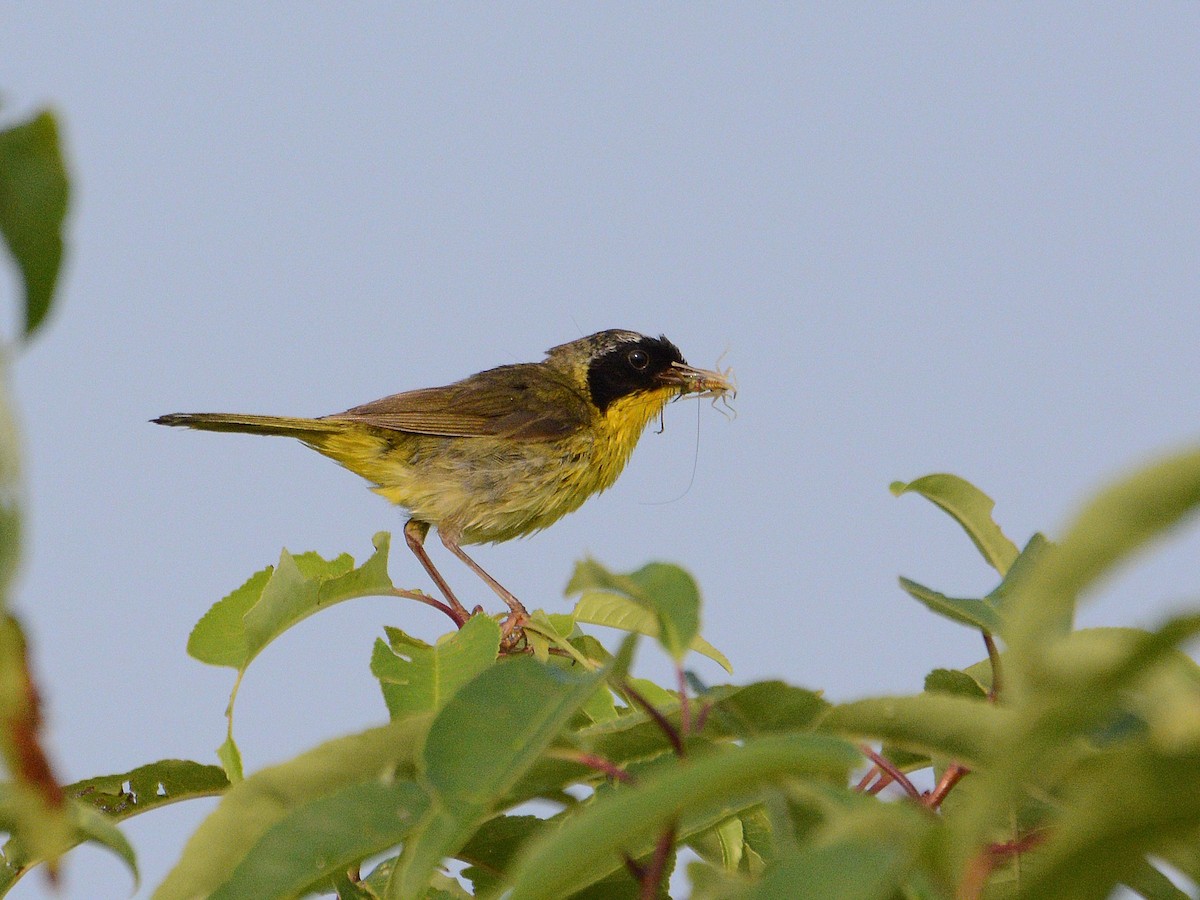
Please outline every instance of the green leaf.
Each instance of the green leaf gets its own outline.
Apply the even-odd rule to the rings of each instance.
[[[1006,572],[1000,584],[983,599],[1002,617],[1009,597],[1019,593],[1026,580],[1041,562],[1045,554],[1054,546],[1042,533],[1035,533]]]
[[[1164,874],[1144,858],[1134,871],[1122,882],[1146,900],[1190,900],[1189,895],[1178,887]]]
[[[1031,860],[1019,896],[1025,898],[1106,896],[1116,884],[1143,871],[1144,857],[1170,847],[1174,841],[1192,835],[1200,824],[1200,751],[1185,755],[1161,754],[1146,746],[1135,745],[1101,755],[1084,763],[1073,774],[1062,795],[1066,809]]]
[[[801,731],[813,727],[830,705],[818,692],[796,687],[776,680],[752,683],[736,689],[727,696],[721,696],[715,688],[698,700],[715,702],[708,718],[714,727],[721,725],[727,735],[740,738],[767,733]],[[706,733],[713,733],[710,728]]]
[[[653,615],[656,627],[653,632],[640,628],[621,627],[656,637],[677,662],[682,660],[689,648],[693,649],[699,631],[700,599],[699,589],[690,575],[678,566],[664,563],[650,563],[629,574],[621,575],[610,572],[593,559],[578,563],[567,588],[567,594],[582,593],[574,615],[578,621],[591,621],[580,616],[578,607],[588,601],[604,609],[606,600],[616,601],[618,609],[621,601],[632,601]]]
[[[244,777],[244,771],[240,751],[234,739],[233,732],[232,709],[232,699],[227,714],[227,732],[226,737],[222,744],[217,748],[216,752],[224,771],[232,783],[240,782]]]
[[[371,661],[371,671],[379,681],[391,718],[398,719],[418,712],[436,712],[466,683],[496,662],[501,638],[500,627],[494,619],[484,615],[475,615],[459,630],[443,636],[432,646],[395,628],[386,628],[388,643],[377,639]]]
[[[216,752],[231,780],[240,781],[243,775],[240,754],[233,736],[234,707],[242,679],[250,663],[269,643],[291,627],[322,609],[343,601],[364,596],[387,594],[394,590],[386,568],[391,535],[381,531],[373,537],[375,552],[357,569],[348,553],[327,561],[313,552],[295,555],[283,550],[277,567],[261,570],[240,587],[210,608],[193,629],[188,642],[188,653],[201,662],[234,668],[238,672],[226,710],[228,736]]]
[[[883,739],[911,752],[949,757],[973,765],[990,758],[1002,736],[1006,734],[1014,718],[1010,710],[980,701],[939,694],[923,694],[914,696],[870,699],[834,706],[821,722],[821,730],[863,738]]]
[[[70,826],[70,834],[61,851],[82,843],[91,842],[109,849],[125,862],[135,880],[135,888],[139,877],[135,854],[131,845],[112,821],[106,816],[88,805],[69,800],[63,808],[63,813]],[[15,835],[6,843],[0,856],[0,896],[6,894],[13,884],[34,866],[44,861],[44,857]],[[27,801],[19,799],[20,788],[15,789],[8,785],[0,785],[0,830],[15,832],[21,827],[28,812]]]
[[[1178,524],[1200,504],[1200,451],[1194,450],[1168,458],[1144,468],[1106,488],[1085,505],[1059,544],[1045,554],[1006,609],[1006,619],[1012,620],[1006,638],[1015,664],[1013,673],[1022,678],[1031,666],[1036,666],[1040,649],[1069,629],[1079,596],[1112,568]]]
[[[924,687],[925,692],[964,697],[973,700],[985,700],[987,696],[987,690],[967,672],[940,668],[931,671],[925,678]]]
[[[744,686],[718,686],[711,688],[693,702],[693,720],[701,703],[710,706],[702,734],[709,740],[738,740],[770,733],[789,733],[812,729],[830,705],[817,693],[775,681],[767,681]],[[571,736],[579,746],[622,766],[670,751],[671,745],[660,726],[642,710],[626,710],[616,718],[579,729]],[[667,694],[653,703],[665,719],[677,728],[680,724],[680,707],[677,695]],[[517,799],[528,799],[527,792],[519,795]]]
[[[517,851],[531,836],[546,825],[546,820],[532,815],[498,816],[484,823],[455,856],[469,865],[462,873],[474,886],[477,896],[498,890],[503,884],[500,874],[506,870]]]
[[[640,856],[666,826],[682,818],[724,808],[734,797],[745,796],[777,781],[810,777],[844,779],[861,757],[853,747],[830,736],[807,734],[760,737],[700,757],[671,762],[634,786],[615,789],[563,823],[562,827],[532,842],[514,866],[512,900],[565,898],[621,866],[621,854],[629,850]]]
[[[645,635],[658,639],[660,632],[660,624],[654,612],[629,598],[618,594],[598,591],[587,591],[577,602],[572,614],[577,621]],[[698,634],[690,643],[691,649],[715,661],[728,672],[732,673],[732,666],[725,656]]]
[[[1000,619],[997,611],[988,600],[952,598],[901,576],[899,583],[908,594],[934,612],[947,618],[990,633],[996,633],[1000,628]]]
[[[67,786],[63,789],[67,795],[102,812],[111,819],[119,821],[152,809],[188,799],[221,795],[229,786],[229,781],[220,767],[185,760],[167,759],[139,767],[128,772],[85,779]]]
[[[1093,629],[1071,633],[1044,650],[1037,680],[1016,696],[1011,727],[1005,730],[994,748],[992,769],[982,772],[970,791],[971,803],[963,807],[958,832],[963,847],[986,839],[995,822],[1030,792],[1060,791],[1063,773],[1075,772],[1093,756],[1102,762],[1131,744],[1146,743],[1161,754],[1186,754],[1200,747],[1200,677],[1195,663],[1177,650],[1177,644],[1200,631],[1200,613],[1172,619],[1156,632],[1146,633],[1131,629]],[[1004,656],[1006,673],[1013,669],[1011,648]],[[1116,808],[1131,803],[1104,795]]]
[[[774,900],[785,897],[810,897],[825,900],[888,900],[898,894],[909,860],[903,848],[857,837],[818,847],[808,847],[781,859],[776,865],[768,869],[756,887],[743,896],[748,900]]]
[[[1003,533],[992,517],[994,502],[990,497],[968,482],[956,475],[939,473],[925,476],[908,483],[896,481],[889,486],[894,496],[912,492],[924,497],[945,511],[959,523],[988,563],[1003,576],[1019,554],[1017,548]]]
[[[429,797],[412,781],[387,782],[371,781],[350,786],[296,807],[269,828],[248,852],[220,888],[209,896],[214,900],[236,900],[249,897],[297,897],[307,894],[306,889],[363,859],[399,844],[429,807]]]
[[[738,872],[747,849],[742,821],[739,816],[730,816],[706,830],[689,838],[688,845],[702,858],[730,872]]]
[[[375,551],[361,567],[353,569],[353,560],[347,553],[327,561],[314,552],[293,555],[284,550],[277,567],[259,571],[239,588],[213,606],[197,624],[189,637],[188,653],[201,662],[244,670],[262,649],[286,630],[323,608],[357,597],[386,594],[394,589],[386,569],[390,535],[381,531],[373,539]]]
[[[0,131],[0,231],[21,272],[25,295],[25,337],[30,337],[43,321],[50,308],[63,256],[63,224],[66,216],[69,188],[65,164],[60,150],[57,121],[52,113],[43,111],[28,122]]]
[[[388,900],[417,896],[444,858],[455,853],[541,755],[602,682],[602,672],[577,675],[526,657],[503,661],[478,675],[452,697],[433,721],[421,755],[423,777],[436,801],[416,835],[407,842],[388,886]]]
[[[287,762],[261,770],[231,787],[218,805],[193,834],[184,849],[182,857],[155,892],[154,900],[171,900],[207,896],[216,889],[267,832],[296,808],[336,793],[352,785],[391,774],[401,780],[414,776],[417,747],[428,726],[428,717],[414,716],[391,724],[327,742]]]
[[[690,900],[742,900],[754,884],[744,875],[730,873],[716,866],[694,860],[686,866],[691,889]]]
[[[229,784],[221,768],[182,760],[162,760],[125,773],[88,778],[63,787],[64,794],[70,801],[68,809],[75,831],[74,842],[93,841],[108,847],[126,861],[136,876],[136,867],[132,849],[113,824],[146,811],[187,799],[219,795]],[[33,863],[19,841],[10,841],[4,847],[2,857],[7,863],[0,867],[0,895]]]

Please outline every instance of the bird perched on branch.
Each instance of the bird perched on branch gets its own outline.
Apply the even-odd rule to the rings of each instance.
[[[623,330],[607,330],[555,347],[539,362],[497,366],[446,386],[402,392],[327,417],[303,418],[217,413],[175,413],[152,420],[158,424],[207,430],[293,437],[373,483],[373,490],[411,513],[404,529],[406,542],[445,597],[446,605],[437,604],[461,626],[469,616],[422,546],[431,526],[436,528],[444,546],[481,577],[511,610],[503,625],[506,638],[527,621],[528,613],[518,599],[466,554],[461,545],[501,542],[545,528],[615,482],[647,424],[661,413],[667,401],[686,395],[727,398],[735,393],[727,373],[689,367],[673,342]]]

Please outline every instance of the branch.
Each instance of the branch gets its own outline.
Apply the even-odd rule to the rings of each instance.
[[[894,764],[865,744],[858,749],[865,755],[881,770],[902,787],[909,796],[918,801],[922,799],[920,791],[912,783]]]
[[[393,588],[390,595],[418,601],[439,610],[452,619],[457,627],[461,629],[467,620],[460,614],[453,610],[450,606],[419,590],[408,590],[397,588]]]
[[[682,757],[686,756],[686,750],[679,730],[655,707],[648,700],[632,687],[628,681],[621,681],[620,686],[621,691],[646,712],[655,722],[668,738],[677,756]]]

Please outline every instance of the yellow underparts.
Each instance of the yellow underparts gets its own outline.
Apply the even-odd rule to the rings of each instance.
[[[623,469],[646,426],[678,392],[673,388],[630,394],[611,403],[603,415],[597,412],[591,425],[565,437],[547,441],[526,441],[487,437],[441,437],[394,432],[348,423],[347,430],[313,436],[304,442],[375,484],[374,490],[394,504],[407,508],[413,516],[466,543],[499,542],[541,530],[580,506],[589,497],[612,486]]]

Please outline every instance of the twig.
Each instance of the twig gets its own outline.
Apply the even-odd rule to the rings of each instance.
[[[658,895],[665,872],[667,859],[673,846],[675,837],[675,826],[673,822],[659,837],[655,847],[654,855],[649,866],[645,868],[641,882],[639,900],[654,900]]]
[[[911,798],[921,801],[921,793],[904,774],[891,762],[865,744],[860,746],[860,751],[893,780],[900,785]]]
[[[878,766],[873,764],[854,789],[857,792],[862,792],[866,790],[867,786],[881,771]]]
[[[439,610],[452,619],[460,630],[465,624],[467,620],[448,605],[421,591],[411,591],[394,587],[390,593],[395,596],[418,601]]]
[[[938,809],[945,798],[962,777],[970,772],[969,768],[958,763],[954,763],[946,769],[934,790],[923,797],[922,802],[931,809]]]
[[[873,796],[878,794],[889,785],[893,783],[894,780],[890,774],[883,772],[875,783],[869,788],[868,793]]]
[[[992,684],[987,696],[989,701],[994,702],[1000,694],[1003,681],[1001,658],[993,636],[987,631],[981,632],[986,647],[992,672]]]
[[[677,756],[682,757],[686,756],[686,750],[679,730],[655,707],[627,681],[621,681],[620,690],[645,711],[649,715],[668,738]]]
[[[623,783],[633,783],[635,780],[631,773],[609,759],[593,753],[563,750],[550,752],[556,758],[570,761],[599,771]]]
[[[982,848],[970,861],[956,892],[956,900],[977,900],[981,897],[988,880],[996,865],[1008,858],[1033,849],[1042,843],[1047,837],[1047,832],[1043,830],[1033,832],[1012,841],[991,843]]]

